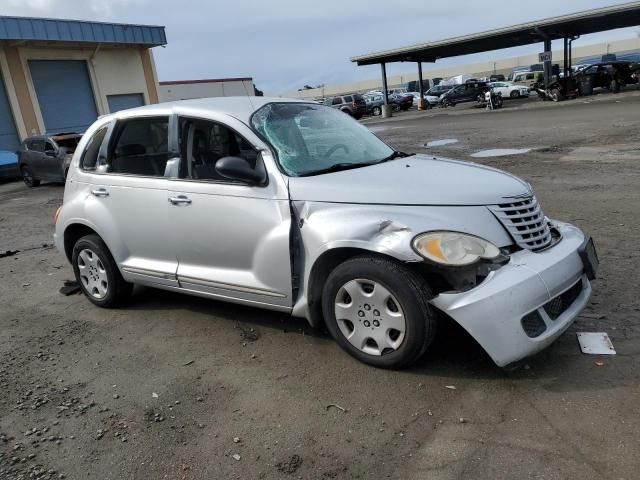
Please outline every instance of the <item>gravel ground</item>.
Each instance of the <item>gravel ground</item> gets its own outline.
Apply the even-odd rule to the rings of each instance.
[[[395,479],[638,478],[640,430],[640,301],[638,297],[640,237],[640,91],[555,104],[532,101],[506,102],[503,111],[487,112],[466,107],[404,114],[388,120],[365,121],[376,133],[400,149],[466,159],[480,150],[499,148],[532,149],[525,154],[476,160],[514,172],[532,183],[547,215],[578,224],[596,238],[602,264],[592,300],[584,314],[553,346],[514,372],[501,371],[456,325],[445,325],[433,347],[415,367],[398,373],[366,367],[346,355],[325,334],[311,332],[303,322],[275,313],[148,289],[137,289],[130,305],[118,310],[99,310],[80,295],[62,296],[58,290],[73,274],[65,259],[52,247],[53,213],[62,200],[63,186],[48,184],[30,191],[17,182],[0,185],[0,251],[21,250],[0,260],[0,478],[198,479],[213,478]],[[576,342],[575,331],[608,331],[618,354],[607,358],[581,355]],[[426,142],[454,138],[458,142],[427,149]]]

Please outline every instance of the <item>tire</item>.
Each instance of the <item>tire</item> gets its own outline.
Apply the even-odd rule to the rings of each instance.
[[[26,165],[21,166],[21,172],[22,178],[24,182],[29,188],[38,187],[40,184],[40,180],[35,178],[32,170]]]
[[[359,120],[362,118],[362,114],[354,114],[353,117],[354,119]]]
[[[405,266],[393,260],[375,256],[364,255],[350,259],[337,266],[330,274],[323,288],[322,305],[327,328],[340,347],[355,358],[374,367],[396,369],[408,366],[417,360],[426,350],[434,338],[436,327],[436,316],[428,301],[434,296],[424,279]],[[340,312],[345,312],[345,318],[340,318]]]
[[[510,98],[515,99],[519,98],[520,96],[520,92],[517,90],[515,90],[510,93]]]
[[[372,113],[375,116],[380,116],[382,113],[381,107],[377,106],[372,108]]]
[[[98,235],[92,234],[79,239],[74,246],[72,253],[72,265],[76,279],[86,297],[95,305],[105,308],[112,308],[121,305],[131,294],[133,285],[124,280],[115,262],[106,245]]]
[[[620,89],[620,85],[617,80],[613,79],[614,80],[611,80],[609,87],[610,91],[615,94],[619,93]]]
[[[550,92],[551,97],[554,102],[558,102],[564,100],[564,97],[561,91],[557,88],[553,88]]]
[[[350,116],[353,116],[352,112],[348,109],[341,109],[342,112]]]

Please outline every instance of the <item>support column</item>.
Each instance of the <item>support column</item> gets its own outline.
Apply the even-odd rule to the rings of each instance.
[[[552,61],[550,60],[544,62],[544,80],[545,88],[547,88],[550,83],[551,79],[552,67]],[[552,44],[551,39],[544,39],[544,52],[551,52]]]
[[[386,64],[381,62],[381,68],[383,88],[383,94],[384,104],[382,107],[382,117],[387,118],[392,116],[392,108],[390,104],[389,106],[388,99],[388,90],[386,70]]]
[[[418,73],[419,91],[420,97],[418,100],[418,110],[425,110],[427,107],[426,103],[424,99],[423,77],[422,66],[422,62],[418,62]]]

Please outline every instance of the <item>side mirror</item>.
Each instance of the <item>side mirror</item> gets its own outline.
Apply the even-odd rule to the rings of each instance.
[[[265,183],[267,179],[265,169],[257,167],[253,169],[248,161],[240,157],[228,156],[220,159],[216,162],[215,169],[217,173],[223,177],[231,180],[235,180],[247,183],[250,185],[257,185]]]

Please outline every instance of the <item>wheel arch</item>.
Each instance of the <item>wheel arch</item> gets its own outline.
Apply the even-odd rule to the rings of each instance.
[[[104,243],[104,240],[97,231],[87,225],[80,223],[72,223],[65,228],[63,236],[64,248],[65,255],[70,262],[74,246],[79,239],[88,235],[94,234],[101,238]]]
[[[354,247],[337,247],[325,251],[317,258],[311,267],[306,288],[306,300],[308,311],[308,320],[311,326],[315,328],[325,325],[322,310],[322,291],[328,277],[333,270],[340,264],[352,258],[360,256],[367,256],[383,258],[403,265],[421,276],[430,286],[434,295],[451,287],[441,273],[431,268],[426,263],[407,261],[384,252],[373,249]]]
[[[312,327],[318,327],[324,324],[324,318],[322,312],[322,291],[325,283],[329,275],[337,266],[345,261],[358,256],[366,255],[377,256],[397,261],[394,257],[376,251],[363,248],[353,247],[337,247],[325,251],[316,259],[311,268],[308,279],[306,293],[307,291],[308,319]]]

